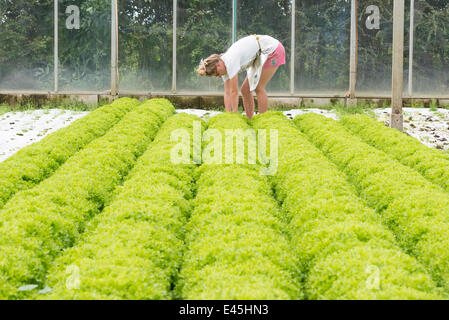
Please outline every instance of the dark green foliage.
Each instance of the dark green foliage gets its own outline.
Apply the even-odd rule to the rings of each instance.
[[[48,89],[52,88],[53,76],[52,72],[53,58],[53,9],[54,1],[50,0],[31,1],[25,0],[17,0],[13,1],[0,1],[0,88],[5,89]]]
[[[351,1],[302,0],[296,2],[296,13],[295,90],[309,92],[318,90],[343,91],[348,88],[349,66]],[[119,20],[119,68],[122,89],[143,91],[166,90],[171,88],[172,71],[173,7],[172,1],[123,0],[118,2]],[[51,89],[53,85],[53,0],[28,1],[24,0],[0,1],[0,87],[6,89]],[[110,31],[111,11],[110,2],[103,0],[59,0],[59,34],[60,84],[62,89],[105,90],[110,84]],[[207,0],[179,0],[177,11],[177,71],[178,87],[186,90],[190,89],[217,90],[223,85],[211,79],[204,81],[195,74],[195,68],[201,59],[211,54],[224,52],[232,43],[232,0],[219,1]],[[415,0],[414,92],[447,92],[449,85],[448,73],[449,57],[448,2],[441,0]],[[391,86],[392,18],[393,0],[358,0],[358,91],[389,90]],[[291,1],[251,0],[239,0],[237,4],[237,38],[254,33],[271,35],[283,42],[287,53],[287,65],[279,69],[269,85],[272,89],[286,92],[289,88],[289,65],[291,58]],[[68,5],[77,5],[81,10],[80,30],[68,30],[64,24],[68,16],[65,11]],[[368,15],[365,10],[371,5],[379,6],[380,13],[380,29],[369,30],[365,25]],[[405,26],[405,66],[408,62],[409,1],[406,1]]]
[[[167,90],[171,88],[172,74],[172,56],[173,1],[124,0],[118,2],[119,18],[119,56],[120,88],[124,90],[143,91]]]

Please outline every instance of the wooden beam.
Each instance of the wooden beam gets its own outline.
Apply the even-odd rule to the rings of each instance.
[[[405,12],[404,7],[404,0],[394,0],[393,18],[393,52],[392,75],[392,109],[390,123],[390,127],[403,131],[403,113],[402,109],[403,103],[402,99],[403,97],[403,67],[404,45],[404,16]]]

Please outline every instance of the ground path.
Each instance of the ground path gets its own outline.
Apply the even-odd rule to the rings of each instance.
[[[89,112],[85,112],[56,109],[46,109],[44,110],[30,110],[22,112],[10,112],[0,115],[0,162],[8,158],[22,148],[28,145],[41,140],[48,134],[68,125],[74,121],[82,117]],[[404,128],[405,132],[419,140],[427,146],[449,151],[449,110],[445,109],[438,109],[434,111],[427,108],[404,108]],[[334,119],[338,119],[338,114],[332,110],[312,109],[294,109],[282,112],[289,118],[292,119],[297,115],[309,112],[317,113]],[[176,112],[183,112],[196,115],[204,120],[222,112],[193,109],[181,109]],[[380,108],[373,110],[377,119],[389,124],[390,113],[391,109]]]

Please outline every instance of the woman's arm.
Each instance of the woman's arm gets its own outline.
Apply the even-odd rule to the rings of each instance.
[[[224,96],[225,111],[227,112],[231,112],[232,110],[230,103],[230,80],[226,80],[228,81],[225,81],[224,86],[225,91]]]
[[[224,96],[225,110],[228,112],[238,112],[239,95],[238,90],[238,74],[231,79],[227,80],[224,84],[225,92]]]

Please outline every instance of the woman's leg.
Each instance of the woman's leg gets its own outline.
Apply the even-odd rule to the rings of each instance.
[[[258,106],[259,113],[265,113],[268,109],[268,101],[267,94],[265,89],[266,85],[270,80],[277,70],[279,66],[277,66],[273,68],[263,69],[261,75],[257,88],[255,90],[257,96]]]
[[[247,117],[251,120],[254,114],[254,99],[252,94],[250,90],[249,82],[248,81],[248,77],[246,77],[241,87],[242,98],[245,111]]]

